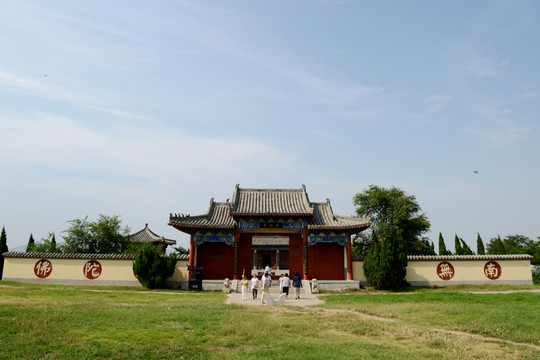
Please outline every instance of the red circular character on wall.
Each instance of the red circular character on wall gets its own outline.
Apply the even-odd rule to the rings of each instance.
[[[495,261],[489,261],[485,264],[484,269],[484,273],[486,277],[492,280],[496,280],[497,279],[501,276],[502,272],[501,266]]]
[[[36,263],[34,267],[34,272],[36,276],[43,279],[48,277],[51,273],[53,268],[52,264],[49,260],[45,259],[42,259],[37,262]]]
[[[443,280],[450,280],[454,275],[455,271],[453,265],[450,263],[445,261],[440,263],[439,263],[437,267],[437,275]]]
[[[98,278],[101,274],[102,270],[102,266],[101,265],[98,261],[94,260],[90,260],[84,265],[83,270],[85,277],[92,280]]]

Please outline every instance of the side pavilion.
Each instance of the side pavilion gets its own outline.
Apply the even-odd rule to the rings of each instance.
[[[297,271],[306,280],[315,278],[322,280],[352,280],[351,236],[370,227],[370,219],[334,215],[329,199],[322,203],[310,202],[304,185],[299,189],[242,189],[237,184],[231,201],[217,202],[212,198],[207,214],[194,216],[181,214],[170,214],[169,225],[191,235],[190,240],[189,266],[204,266],[201,278],[206,280],[227,278],[238,279],[243,273],[250,278],[252,273],[260,275],[268,264],[272,269],[273,276],[279,276],[283,273],[293,274]]]

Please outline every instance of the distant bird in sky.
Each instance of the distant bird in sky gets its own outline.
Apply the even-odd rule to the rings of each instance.
[[[478,175],[480,173],[476,170],[472,172],[476,174]]]

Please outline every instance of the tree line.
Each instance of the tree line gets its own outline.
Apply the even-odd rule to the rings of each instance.
[[[161,249],[150,243],[132,243],[129,238],[130,230],[128,226],[122,227],[119,216],[112,216],[100,215],[96,221],[89,221],[88,217],[70,220],[68,229],[64,231],[64,243],[57,245],[54,232],[36,243],[31,233],[25,252],[54,253],[62,252],[67,253],[90,253],[94,254],[121,253],[135,255],[133,270],[141,284],[148,288],[160,288],[165,287],[166,279],[174,273],[177,262],[177,254],[164,255]],[[6,230],[3,226],[0,238],[0,280],[2,280],[4,259],[1,254],[8,251]],[[181,253],[187,252],[183,247],[174,248]]]
[[[356,236],[353,241],[353,256],[358,256],[364,259],[364,272],[369,284],[378,289],[394,289],[406,286],[405,278],[407,262],[407,255],[436,255],[433,242],[429,241],[425,236],[431,225],[426,215],[422,210],[415,197],[407,194],[397,187],[385,188],[374,185],[370,185],[366,190],[354,196],[353,202],[356,207],[356,214],[361,217],[371,217],[372,227]],[[533,256],[532,265],[540,266],[540,237],[535,241],[523,235],[510,235],[501,240],[500,236],[490,239],[486,247],[478,233],[477,242],[477,254],[528,254]],[[456,233],[455,238],[455,255],[475,255],[472,250]],[[442,234],[439,233],[439,255],[454,255],[446,247]]]

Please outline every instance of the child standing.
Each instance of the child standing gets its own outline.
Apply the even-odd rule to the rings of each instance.
[[[257,276],[254,273],[251,280],[251,285],[252,295],[254,300],[257,299],[258,287],[259,280]]]

